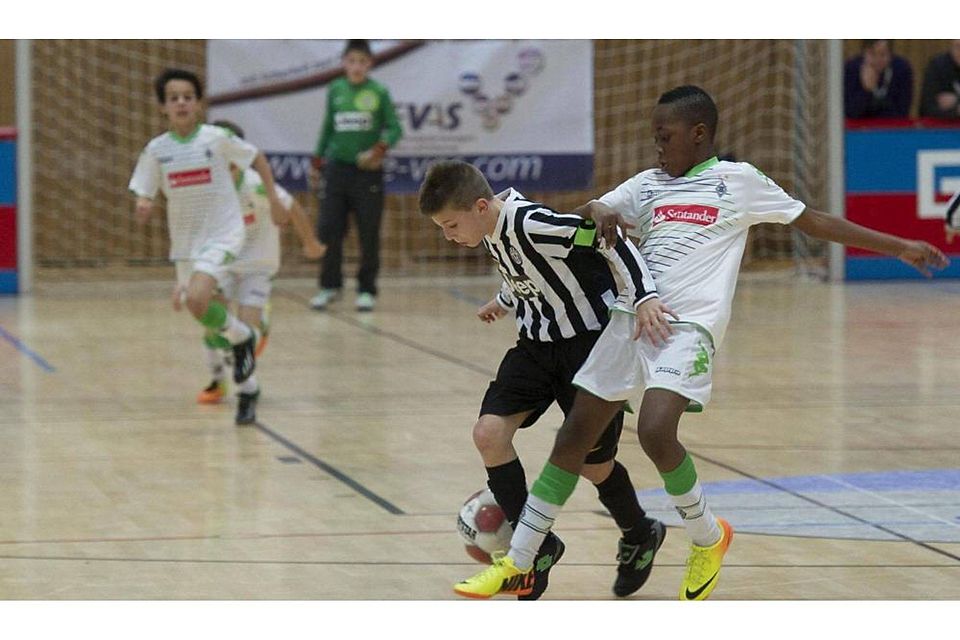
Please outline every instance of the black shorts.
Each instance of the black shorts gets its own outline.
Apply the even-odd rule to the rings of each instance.
[[[498,369],[496,379],[491,382],[482,401],[480,415],[508,416],[528,411],[533,411],[520,428],[526,428],[535,423],[555,400],[566,417],[572,407],[577,390],[572,383],[573,378],[586,359],[601,332],[596,331],[554,342],[536,342],[522,337],[505,355]],[[615,458],[623,423],[623,412],[619,411],[586,458],[586,462],[592,464],[606,462]]]

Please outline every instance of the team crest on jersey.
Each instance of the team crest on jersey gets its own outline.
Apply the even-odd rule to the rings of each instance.
[[[721,178],[718,184],[715,189],[718,197],[722,198],[728,191],[728,190],[722,178]]]
[[[715,223],[718,217],[719,209],[711,206],[687,204],[673,204],[655,207],[651,225],[656,226],[662,223],[673,222],[686,223],[707,226]]]
[[[519,252],[515,247],[511,246],[508,252],[511,259],[514,263],[518,266],[522,264],[522,258]]]
[[[213,155],[211,150],[208,148],[206,148],[205,153],[206,156],[209,161],[210,158],[211,160]]]
[[[640,194],[641,200],[649,200],[655,198],[659,193],[658,191],[651,189],[643,189]]]

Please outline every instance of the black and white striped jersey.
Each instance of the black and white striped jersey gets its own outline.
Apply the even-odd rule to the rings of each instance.
[[[529,201],[512,188],[496,196],[504,203],[493,234],[484,237],[483,243],[496,261],[504,281],[497,299],[502,307],[515,310],[519,334],[531,340],[549,342],[600,329],[606,324],[609,307],[617,303],[633,310],[642,302],[657,295],[653,280],[636,247],[631,242],[618,242],[612,250],[598,245],[598,238],[591,223],[574,214],[560,214],[541,204]]]

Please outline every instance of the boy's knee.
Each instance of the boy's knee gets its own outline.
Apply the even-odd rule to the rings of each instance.
[[[473,430],[473,437],[474,443],[478,451],[482,452],[489,451],[495,451],[511,444],[513,432],[500,420],[495,417],[483,416],[475,423]]]
[[[641,446],[647,456],[654,462],[669,456],[679,444],[676,438],[669,429],[665,429],[660,425],[655,422],[640,422],[637,429],[638,437]]]
[[[210,301],[208,296],[205,296],[192,291],[188,291],[186,297],[186,305],[191,314],[198,319],[202,317],[206,312]]]

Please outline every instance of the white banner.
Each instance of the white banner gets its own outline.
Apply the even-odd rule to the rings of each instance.
[[[388,191],[415,192],[428,165],[439,158],[462,158],[480,167],[496,189],[507,185],[530,190],[583,189],[591,186],[593,174],[593,65],[591,41],[549,40],[541,41],[450,41],[430,42],[372,41],[377,64],[369,75],[389,89],[405,134],[384,165]],[[290,189],[304,190],[306,169],[317,142],[324,113],[328,83],[341,75],[340,57],[345,41],[263,40],[209,40],[208,49],[209,120],[228,119],[242,126],[248,139],[267,153],[279,180]]]

